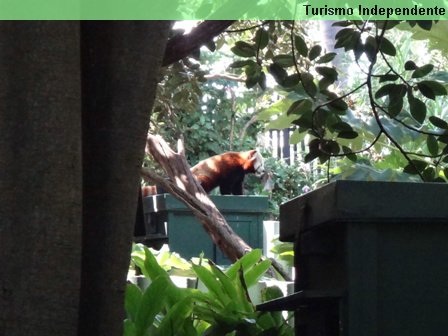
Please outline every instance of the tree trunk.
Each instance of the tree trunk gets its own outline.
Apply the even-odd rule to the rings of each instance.
[[[139,173],[143,157],[147,130],[159,70],[170,25],[170,21],[108,22],[42,21],[16,22],[0,21],[0,252],[0,335],[16,336],[81,335],[121,336],[124,313],[123,300],[139,186]]]
[[[150,113],[154,98],[158,75],[170,25],[170,21],[116,21],[114,22],[82,22],[81,34],[82,38],[82,108],[83,168],[84,174],[82,278],[79,335],[121,335],[121,327],[124,316],[124,305],[123,298],[135,217],[140,177],[139,173],[143,158]]]
[[[0,21],[0,245],[0,335],[16,336],[53,335],[76,336],[80,278],[81,238],[81,128],[79,26],[78,22],[48,21],[21,22]]]

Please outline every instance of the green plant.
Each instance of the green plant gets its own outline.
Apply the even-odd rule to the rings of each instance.
[[[270,266],[270,261],[260,261],[261,255],[261,250],[253,250],[224,271],[209,261],[205,266],[202,259],[198,264],[193,264],[192,268],[200,282],[206,287],[207,291],[189,288],[179,288],[172,282],[167,271],[159,265],[155,257],[149,249],[144,247],[144,258],[141,253],[133,254],[132,259],[146,277],[151,280],[151,284],[144,290],[133,284],[129,284],[126,291],[125,306],[127,317],[124,322],[125,330],[124,336],[173,335],[249,335],[293,335],[293,330],[286,322],[280,312],[257,312],[248,295],[248,288],[256,284]],[[272,299],[282,295],[278,288],[270,287],[263,292],[263,298]]]

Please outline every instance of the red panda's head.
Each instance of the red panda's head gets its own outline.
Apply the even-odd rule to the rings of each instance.
[[[257,177],[261,178],[265,173],[264,162],[263,158],[259,152],[255,150],[251,150],[247,152],[247,159],[245,167],[244,167],[246,171],[253,172]]]

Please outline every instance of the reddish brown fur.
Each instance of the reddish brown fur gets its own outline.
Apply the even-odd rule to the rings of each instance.
[[[191,168],[191,172],[200,183],[204,190],[208,193],[218,186],[220,187],[221,194],[227,194],[242,195],[242,185],[245,174],[255,172],[254,164],[255,162],[254,156],[257,150],[249,150],[251,151],[239,152],[228,152],[218,155],[213,156],[200,162]],[[142,192],[143,196],[153,195],[157,193],[156,186],[147,186],[142,188]]]

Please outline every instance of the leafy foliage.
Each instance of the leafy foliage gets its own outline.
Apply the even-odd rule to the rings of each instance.
[[[305,133],[310,136],[305,162],[311,162],[317,159],[322,163],[327,163],[332,158],[348,157],[352,162],[393,155],[401,156],[404,160],[397,160],[404,173],[417,175],[422,181],[446,182],[445,170],[448,157],[448,129],[442,116],[446,116],[446,108],[433,108],[441,105],[439,99],[447,95],[446,85],[448,80],[445,72],[438,69],[437,64],[403,59],[412,52],[406,39],[397,44],[395,31],[398,21],[341,21],[334,24],[341,27],[335,36],[335,48],[344,49],[346,56],[351,54],[358,69],[357,76],[360,80],[342,95],[337,88],[341,70],[330,64],[336,53],[325,53],[321,45],[310,42],[306,35],[298,32],[297,24],[293,22],[284,22],[264,28],[268,39],[278,38],[278,31],[282,31],[285,40],[289,35],[290,45],[289,52],[282,46],[280,54],[275,55],[275,51],[269,52],[270,41],[264,43],[269,50],[255,50],[251,55],[245,55],[245,64],[240,64],[243,69],[252,61],[263,71],[267,71],[275,80],[284,98],[261,113],[259,118],[268,122],[268,127],[292,127],[296,129],[294,137],[303,138]],[[429,21],[408,21],[409,29],[439,30],[445,27]],[[252,72],[246,73],[247,81],[251,81]],[[359,100],[360,110],[355,104]],[[396,49],[395,45],[400,45],[400,50]]]
[[[261,250],[253,250],[224,271],[209,261],[207,266],[200,263],[192,265],[192,269],[201,283],[206,287],[207,291],[188,288],[178,288],[171,280],[166,270],[160,266],[157,260],[148,248],[141,246],[133,256],[133,262],[139,266],[143,273],[152,282],[144,291],[132,284],[128,284],[126,292],[125,303],[127,317],[124,323],[126,336],[155,335],[252,335],[293,335],[293,330],[283,318],[280,312],[267,313],[257,312],[248,295],[248,288],[256,284],[270,266],[269,260],[261,261]],[[271,287],[264,290],[263,297],[270,299],[281,296],[281,291]]]

